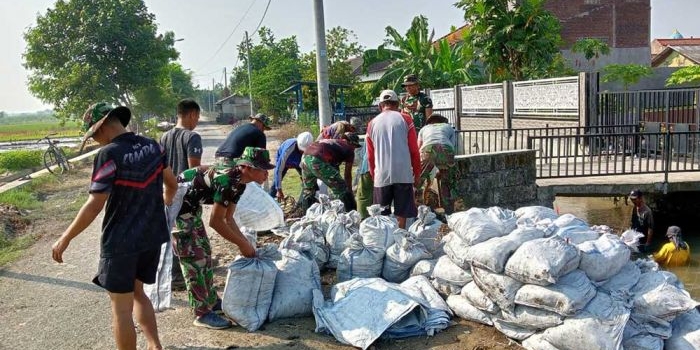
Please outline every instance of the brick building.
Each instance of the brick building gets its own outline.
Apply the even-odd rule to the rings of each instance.
[[[560,19],[561,29],[561,35],[564,42],[563,51],[564,56],[569,59],[574,67],[583,70],[597,70],[607,64],[614,63],[624,64],[631,63],[650,65],[650,36],[651,14],[650,0],[548,0],[545,4],[545,8]],[[589,62],[579,54],[572,53],[569,49],[578,40],[583,38],[595,38],[607,43],[611,50],[610,54]]]

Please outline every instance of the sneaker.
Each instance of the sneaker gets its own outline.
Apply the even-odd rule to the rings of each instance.
[[[232,327],[232,323],[228,320],[225,319],[213,312],[210,312],[202,316],[196,318],[193,323],[196,326],[219,330],[228,328]]]
[[[215,304],[212,308],[212,311],[218,314],[222,314],[223,313],[222,306],[222,299],[218,298]]]

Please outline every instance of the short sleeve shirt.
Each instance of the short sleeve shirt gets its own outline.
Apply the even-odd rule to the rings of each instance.
[[[164,148],[168,157],[169,164],[173,171],[176,175],[189,168],[189,163],[188,158],[201,158],[203,150],[202,143],[200,135],[193,131],[187,129],[175,127],[164,134],[161,138],[160,143]]]
[[[156,141],[130,133],[125,133],[114,138],[111,143],[100,149],[94,161],[92,177],[89,192],[108,194],[102,227],[101,248],[101,257],[105,258],[115,256],[137,253],[157,248],[169,239],[165,216],[163,196],[163,169],[168,166],[165,152]]]
[[[337,167],[342,163],[348,162],[350,163],[354,162],[355,147],[350,144],[344,139],[325,139],[313,143],[309,145],[303,155],[310,155],[318,158],[325,162]]]
[[[646,237],[648,233],[648,229],[654,227],[653,215],[651,209],[645,204],[640,208],[634,207],[632,210],[631,224],[631,228],[641,233]]]
[[[217,150],[215,154],[216,157],[237,158],[241,156],[246,147],[251,147],[266,148],[266,137],[263,131],[262,131],[252,123],[246,123],[231,131],[227,136],[227,137]]]
[[[178,177],[178,183],[191,182],[191,185],[184,197],[182,206],[179,215],[188,214],[196,214],[200,212],[202,204],[212,204],[217,203],[227,208],[231,203],[236,204],[245,190],[246,186],[241,180],[241,173],[238,167],[224,167],[214,166],[210,167],[204,166],[189,169],[181,173]]]
[[[404,96],[401,102],[401,110],[412,117],[414,125],[417,130],[421,128],[425,125],[426,117],[425,112],[427,108],[433,108],[433,103],[430,97],[428,97],[425,93],[421,92],[417,95],[408,95]]]

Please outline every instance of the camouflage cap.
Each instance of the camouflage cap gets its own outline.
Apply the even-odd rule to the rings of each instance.
[[[405,87],[405,86],[419,84],[419,80],[417,76],[414,74],[409,74],[404,77],[404,81],[401,85]]]
[[[252,116],[248,119],[255,120],[257,120],[261,122],[263,125],[265,130],[270,130],[270,121],[268,117],[265,114],[259,113],[254,116]]]
[[[346,140],[349,144],[357,148],[361,147],[359,137],[356,133],[352,132],[348,132],[344,133],[342,138]]]
[[[246,147],[243,152],[241,156],[235,160],[235,165],[242,165],[249,166],[254,168],[263,169],[267,170],[274,169],[274,165],[270,163],[270,158],[268,150],[262,148],[252,147]]]
[[[106,118],[111,115],[117,116],[123,126],[127,126],[131,117],[131,112],[127,107],[119,106],[115,108],[105,102],[100,102],[92,105],[87,109],[83,116],[83,131],[85,132],[84,139],[88,139],[99,129]]]

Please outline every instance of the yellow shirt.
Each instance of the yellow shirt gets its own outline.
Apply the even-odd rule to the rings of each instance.
[[[682,266],[688,264],[689,260],[690,253],[690,249],[689,244],[687,249],[676,250],[675,245],[671,242],[667,242],[669,243],[664,244],[661,249],[657,253],[653,254],[654,260],[661,265],[667,267],[671,267]]]

